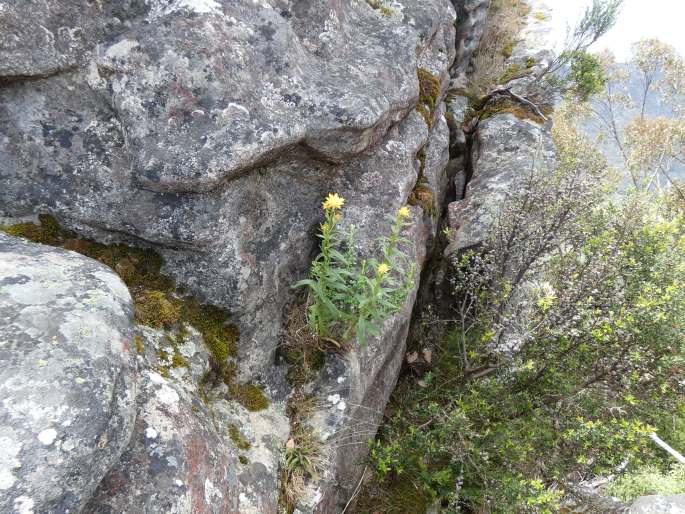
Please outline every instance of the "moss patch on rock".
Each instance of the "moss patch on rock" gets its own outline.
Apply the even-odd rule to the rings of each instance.
[[[441,86],[439,78],[424,68],[417,68],[417,73],[419,84],[419,99],[416,108],[418,112],[422,115],[429,128],[432,128],[437,107],[441,91]]]
[[[425,147],[418,152],[417,157],[420,163],[418,177],[415,185],[407,200],[407,204],[414,206],[421,206],[423,210],[431,216],[436,216],[438,212],[435,200],[435,196],[433,191],[429,184],[425,174],[425,168],[426,156]]]
[[[253,384],[241,384],[233,383],[229,385],[229,394],[231,398],[237,401],[247,409],[250,411],[257,411],[266,409],[269,405],[269,401],[261,387]]]
[[[245,451],[249,450],[251,448],[251,444],[247,438],[243,435],[238,426],[234,424],[229,424],[229,436],[235,444],[238,449]]]

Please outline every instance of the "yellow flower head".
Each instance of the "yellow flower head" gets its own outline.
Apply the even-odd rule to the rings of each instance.
[[[331,209],[336,210],[342,208],[345,202],[345,199],[337,193],[329,193],[324,202],[323,203],[323,208],[326,210]]]
[[[398,213],[398,217],[401,218],[408,218],[411,216],[411,212],[408,206],[404,206],[399,209]]]
[[[390,272],[390,267],[386,262],[379,264],[377,269],[377,273],[379,276],[383,276]]]

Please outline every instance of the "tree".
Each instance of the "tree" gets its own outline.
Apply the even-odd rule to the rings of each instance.
[[[622,167],[628,172],[632,186],[638,189],[661,190],[668,183],[683,195],[683,190],[674,182],[673,171],[675,167],[685,165],[685,115],[681,107],[685,98],[685,62],[672,47],[655,39],[645,39],[633,44],[633,57],[627,65],[618,65],[610,54],[604,54],[601,58],[607,76],[606,87],[590,108],[593,117],[601,123],[604,133],[614,145],[622,162]],[[645,108],[652,97],[657,97],[667,114],[659,116],[650,116]],[[630,90],[632,68],[638,73],[637,91]]]

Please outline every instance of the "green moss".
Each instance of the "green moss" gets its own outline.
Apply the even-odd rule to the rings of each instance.
[[[138,354],[144,354],[145,349],[143,337],[139,335],[135,335],[134,337],[134,341]]]
[[[240,457],[239,455],[239,462],[244,465],[250,464],[249,463],[249,461],[247,457],[241,455]]]
[[[251,444],[248,439],[244,436],[238,427],[234,424],[229,424],[229,435],[231,439],[235,444],[238,449],[245,451],[249,450],[251,448]]]
[[[431,187],[425,182],[421,182],[416,184],[408,199],[408,204],[414,206],[418,205],[422,207],[425,212],[432,216],[437,216],[437,210],[434,193]]]
[[[439,78],[424,68],[417,68],[417,73],[419,84],[419,100],[416,109],[424,118],[429,128],[433,127],[432,126],[441,91],[441,86]]]
[[[158,329],[170,329],[180,321],[181,317],[181,301],[172,297],[166,292],[154,290],[145,290],[135,296],[135,319],[140,323]]]
[[[505,59],[509,59],[513,53],[513,51],[516,45],[516,41],[511,40],[507,42],[503,45],[501,53],[502,53],[502,55]]]
[[[259,386],[252,384],[239,384],[233,383],[229,385],[229,390],[230,396],[250,411],[257,411],[266,409],[269,405],[269,402],[263,390]]]
[[[237,327],[228,323],[229,315],[227,311],[208,304],[201,304],[197,300],[190,298],[183,301],[182,309],[182,318],[188,322],[201,333],[210,352],[218,362],[224,362],[227,358],[237,356],[237,342],[238,336]]]
[[[431,497],[420,488],[416,487],[411,480],[399,477],[387,483],[377,484],[368,484],[361,492],[356,503],[356,512],[382,512],[390,514],[425,514],[434,501]]]
[[[426,159],[425,148],[423,148],[417,153],[417,158],[420,163],[417,181],[407,200],[407,204],[414,206],[418,205],[422,207],[425,212],[432,216],[437,216],[437,209],[433,190],[429,185],[424,173],[425,169]]]
[[[172,367],[176,368],[181,367],[189,368],[190,364],[187,358],[181,353],[180,348],[185,342],[188,332],[185,323],[180,323],[178,330],[175,336],[168,336],[171,341],[174,352],[172,359]]]
[[[528,71],[520,64],[515,63],[507,66],[502,74],[498,79],[499,84],[505,84],[515,79],[520,78],[528,74]]]
[[[394,9],[388,6],[384,5],[383,0],[367,0],[367,3],[373,8],[380,11],[383,15],[392,15],[395,11]]]
[[[0,225],[0,230],[14,236],[25,238],[38,243],[49,245],[57,245],[63,240],[68,237],[73,237],[72,233],[61,229],[58,222],[52,215],[42,214],[38,216],[40,225],[30,222],[20,223],[13,225]]]
[[[319,348],[314,347],[305,349],[299,348],[290,348],[285,351],[283,355],[285,360],[290,366],[288,370],[287,377],[291,385],[298,386],[302,385],[313,380],[316,372],[323,368],[326,358],[326,352]]]

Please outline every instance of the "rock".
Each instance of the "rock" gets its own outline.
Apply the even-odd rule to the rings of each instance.
[[[240,327],[238,380],[259,380],[272,400],[269,410],[249,414],[218,396],[207,407],[197,403],[202,357],[192,352],[189,369],[169,369],[163,378],[157,356],[165,344],[162,336],[138,328],[146,343],[141,363],[139,411],[131,444],[103,481],[88,507],[89,512],[153,511],[188,512],[189,505],[201,512],[276,512],[278,469],[287,436],[284,369],[274,366],[276,348],[281,341],[283,315],[296,295],[291,286],[306,276],[318,244],[316,234],[322,219],[321,201],[331,191],[346,197],[345,220],[358,228],[358,245],[367,255],[377,251],[373,240],[389,231],[386,218],[407,203],[421,174],[437,207],[451,182],[445,170],[449,152],[443,102],[454,54],[454,11],[448,0],[405,0],[394,2],[388,15],[360,0],[264,1],[241,0],[88,2],[84,0],[44,1],[45,28],[54,36],[53,26],[65,26],[82,37],[83,45],[42,46],[54,59],[32,58],[32,43],[11,47],[13,68],[0,72],[0,181],[0,215],[15,217],[51,212],[66,227],[103,242],[119,241],[155,249],[165,258],[164,270],[191,295],[229,310]],[[312,496],[311,508],[325,513],[328,505],[343,506],[361,471],[360,465],[398,373],[414,299],[412,291],[401,313],[388,322],[381,337],[342,363],[332,359],[330,370],[313,388],[323,396],[339,385],[337,372],[350,376],[343,402],[355,411],[328,405],[343,416],[331,419],[328,429],[342,438],[362,416],[368,428],[349,461],[337,450]],[[409,236],[418,277],[439,222],[427,204],[412,207],[416,222]],[[250,451],[238,450],[224,431],[233,422],[252,443]],[[438,85],[428,98],[420,98],[418,74],[429,74]],[[8,8],[12,19],[30,18],[29,6],[21,4]],[[171,409],[162,398],[178,397]],[[415,109],[421,101],[425,117]],[[235,463],[239,454],[248,464]]]
[[[163,512],[177,514],[241,514],[236,469],[239,465],[235,453],[218,434],[213,422],[211,412],[199,397],[194,397],[174,380],[167,380],[155,371],[149,369],[142,372],[139,384],[138,411],[132,442],[119,461],[105,476],[83,513],[112,514],[124,512],[134,514]]]
[[[0,506],[2,512],[36,512],[43,513],[80,512],[109,468],[117,462],[131,436],[135,414],[135,380],[136,365],[132,348],[132,302],[125,285],[112,271],[99,263],[72,252],[26,242],[0,232],[0,359],[3,363],[0,372]]]
[[[639,498],[631,505],[629,512],[631,514],[685,514],[685,494],[678,494],[680,495],[664,496],[651,495]]]
[[[549,128],[527,119],[520,119],[509,113],[500,113],[480,123],[477,148],[474,160],[472,176],[466,187],[465,199],[450,203],[448,210],[449,225],[452,231],[450,244],[445,251],[446,255],[480,244],[488,229],[496,217],[503,202],[509,193],[516,190],[516,184],[534,164],[538,166],[548,166],[554,161],[554,151]]]
[[[251,412],[235,402],[230,402],[219,396],[212,400],[212,411],[218,426],[225,428],[220,432],[226,443],[231,446],[233,455],[239,454],[242,461],[236,471],[240,489],[240,514],[278,514],[278,506],[280,470],[282,466],[282,453],[288,438],[290,430],[289,421],[284,411],[283,405],[272,403],[266,410]],[[239,448],[237,438],[243,438],[250,446]],[[236,436],[231,434],[231,426],[240,433]]]
[[[331,355],[313,390],[322,407],[313,415],[312,424],[323,439],[328,452],[324,460],[331,462],[324,470],[322,480],[308,483],[307,493],[296,512],[302,514],[340,512],[354,491],[363,472],[368,449],[368,441],[374,437],[387,401],[395,386],[405,352],[406,339],[418,286],[417,274],[414,287],[407,298],[403,309],[385,323],[381,338],[370,338],[367,345],[345,355]],[[443,115],[445,106],[440,106],[440,114],[427,147],[423,173],[434,192],[437,204],[442,205],[449,179],[446,168],[448,157],[447,142],[449,131]],[[421,207],[412,208],[414,223],[408,236],[413,243],[411,255],[421,270],[438,227],[438,219],[422,213]]]
[[[164,256],[168,273],[201,299],[229,308],[240,324],[240,379],[270,378],[274,352],[280,336],[283,309],[293,299],[292,284],[305,276],[316,245],[315,231],[321,219],[320,202],[329,191],[343,193],[350,207],[369,214],[358,216],[361,244],[379,235],[372,220],[390,214],[406,201],[416,176],[413,157],[425,141],[425,133],[400,128],[416,105],[419,94],[417,67],[425,68],[441,80],[444,92],[454,52],[454,11],[447,0],[396,2],[390,17],[359,1],[286,2],[282,1],[129,2],[122,6],[66,0],[60,9],[84,9],[89,23],[71,19],[87,42],[72,68],[56,63],[50,77],[2,81],[0,109],[0,178],[5,186],[0,192],[0,215],[21,216],[50,211],[67,227],[101,240],[123,240],[136,245],[151,244]],[[14,54],[30,67],[30,46],[14,48]],[[28,4],[11,7],[15,19],[30,18]],[[21,75],[43,76],[46,70],[29,69]],[[47,1],[51,13],[57,12],[53,1]]]
[[[457,13],[456,40],[456,55],[455,64],[452,73],[458,83],[463,82],[464,75],[470,71],[471,59],[482,38],[488,11],[491,0],[452,0]]]

